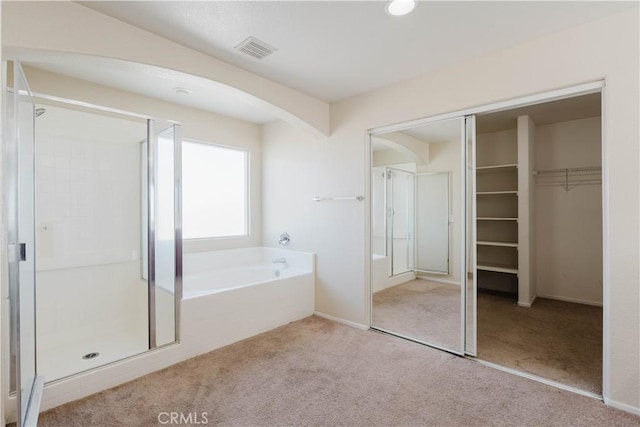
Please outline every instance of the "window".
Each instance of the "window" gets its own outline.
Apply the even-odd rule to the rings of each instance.
[[[185,140],[182,144],[183,238],[187,239],[244,236],[248,235],[248,201],[247,203],[248,152],[244,150]]]

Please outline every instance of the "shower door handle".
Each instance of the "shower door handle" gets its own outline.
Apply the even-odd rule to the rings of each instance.
[[[18,254],[18,260],[19,262],[23,262],[26,261],[26,252],[27,254],[26,247],[26,243],[20,243],[18,246],[19,251]]]

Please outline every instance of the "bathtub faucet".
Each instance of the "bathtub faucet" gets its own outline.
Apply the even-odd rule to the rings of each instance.
[[[286,260],[283,256],[282,258],[278,258],[273,260],[272,263],[275,264],[285,264],[286,262]]]

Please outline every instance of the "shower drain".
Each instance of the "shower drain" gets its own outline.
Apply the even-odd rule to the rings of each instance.
[[[99,356],[99,353],[97,352],[93,352],[86,354],[81,358],[87,360],[95,358]]]

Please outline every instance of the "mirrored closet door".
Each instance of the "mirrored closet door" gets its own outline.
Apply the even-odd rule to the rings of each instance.
[[[464,309],[467,281],[467,208],[466,193],[467,146],[465,118],[458,118],[397,128],[392,131],[371,133],[372,163],[371,177],[372,247],[372,324],[373,328],[460,354],[464,353]]]

